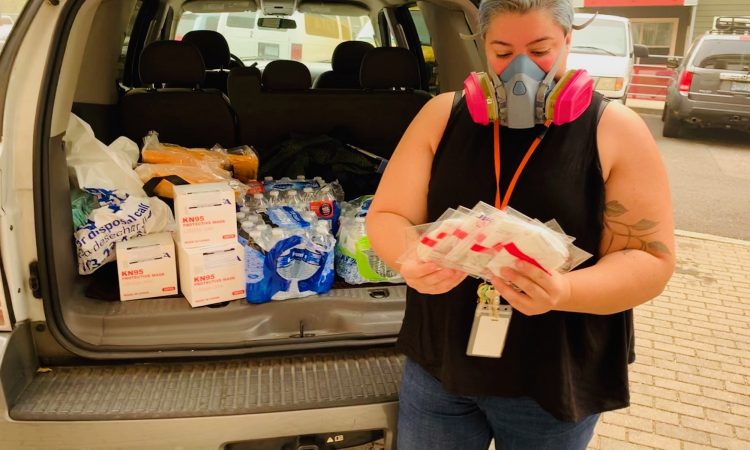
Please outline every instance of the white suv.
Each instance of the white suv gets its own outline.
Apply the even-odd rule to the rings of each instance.
[[[178,0],[28,0],[0,57],[0,250],[2,254],[0,307],[0,448],[265,449],[362,448],[393,448],[402,358],[393,348],[403,314],[405,285],[352,286],[340,282],[326,295],[255,305],[240,300],[213,307],[191,308],[181,296],[123,302],[111,298],[117,278],[78,275],[73,241],[69,174],[66,162],[65,134],[72,112],[90,124],[98,139],[108,144],[121,134],[120,99],[140,85],[138,63],[141,51],[152,41],[175,39],[180,16],[189,10],[210,13],[257,10],[256,1]],[[389,91],[395,96],[428,91],[435,72],[427,66],[420,39],[412,19],[413,3],[373,0],[362,3],[282,1],[260,3],[267,8],[283,5],[313,15],[366,16],[359,23],[373,22],[374,42],[407,48],[419,65],[418,86]],[[468,71],[484,69],[482,51],[459,37],[477,32],[477,8],[470,0],[431,0],[420,3],[433,44],[434,59],[449,58],[437,74],[441,90],[459,90]],[[323,110],[301,108],[283,117],[281,127],[308,126],[326,118]],[[361,135],[382,135],[378,127],[404,111],[355,123]],[[357,115],[354,102],[339,112],[348,120]],[[254,107],[231,101],[235,109]]]

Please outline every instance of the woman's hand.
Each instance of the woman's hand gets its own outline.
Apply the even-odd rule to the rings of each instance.
[[[522,261],[516,261],[515,268],[505,267],[500,270],[502,278],[494,277],[491,281],[496,290],[513,308],[527,316],[542,314],[557,309],[569,299],[571,291],[570,281],[565,276],[555,271],[548,273],[533,265]]]
[[[441,267],[435,263],[431,262],[425,262],[413,257],[402,263],[400,272],[407,285],[423,294],[441,294],[449,291],[459,284],[466,278],[467,274],[463,272],[451,269]]]

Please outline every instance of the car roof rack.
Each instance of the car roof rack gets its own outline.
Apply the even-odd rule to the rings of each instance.
[[[750,16],[718,16],[714,18],[713,29],[708,33],[713,34],[750,34]]]

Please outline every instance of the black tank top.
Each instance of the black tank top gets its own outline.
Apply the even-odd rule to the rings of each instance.
[[[429,296],[408,288],[405,315],[397,347],[442,382],[445,389],[455,394],[477,396],[530,396],[559,420],[578,421],[591,414],[629,406],[627,365],[634,360],[632,310],[612,315],[598,315],[555,311],[530,317],[514,310],[502,359],[466,356],[466,349],[476,305],[478,280],[469,277],[449,293]],[[544,222],[555,218],[567,234],[576,237],[575,244],[595,256],[578,267],[583,268],[596,264],[603,227],[604,187],[596,142],[596,130],[602,97],[595,93],[592,103],[578,120],[562,126],[552,126],[522,173],[509,203],[510,207]],[[429,221],[435,221],[447,208],[472,207],[479,201],[494,204],[495,183],[492,127],[473,123],[463,98],[454,107],[433,161],[427,201]],[[501,193],[504,193],[524,154],[541,129],[541,125],[532,129],[519,130],[501,127]]]

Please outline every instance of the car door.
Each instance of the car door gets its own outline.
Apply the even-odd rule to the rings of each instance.
[[[0,43],[0,256],[0,331],[0,335],[7,339],[6,333],[12,331],[17,320],[24,320],[27,315],[22,295],[11,296],[9,281],[15,286],[23,285],[23,280],[29,278],[29,274],[18,257],[16,240],[20,216],[13,191],[17,188],[18,173],[13,156],[14,140],[21,130],[16,127],[15,102],[18,97],[11,89],[11,72],[20,50],[23,34],[28,30],[31,15],[40,2],[16,2],[3,8],[2,39]],[[23,294],[24,288],[16,288],[16,294]],[[22,8],[26,10],[25,14],[19,17]]]

